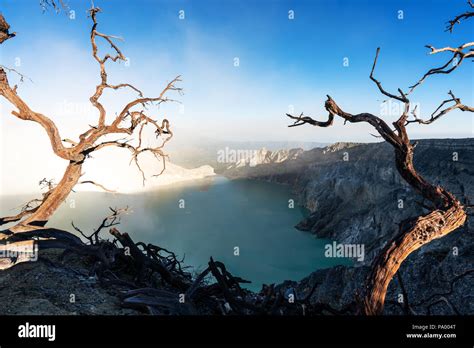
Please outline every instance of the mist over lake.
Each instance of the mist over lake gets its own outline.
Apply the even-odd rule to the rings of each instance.
[[[98,226],[104,217],[110,214],[108,207],[129,207],[132,212],[122,217],[121,225],[115,226],[122,232],[128,232],[135,242],[141,241],[158,245],[176,253],[180,257],[185,257],[185,264],[193,267],[194,272],[205,268],[210,257],[223,262],[231,273],[253,282],[245,287],[254,290],[260,290],[262,284],[279,283],[285,280],[299,280],[317,269],[326,268],[338,264],[348,264],[349,260],[338,258],[325,258],[324,253],[324,246],[332,241],[318,239],[308,233],[297,230],[293,227],[304,217],[306,211],[295,204],[294,208],[289,208],[289,199],[295,199],[287,186],[252,180],[229,180],[222,177],[215,177],[182,184],[164,187],[158,190],[136,194],[118,194],[91,192],[78,192],[71,195],[49,222],[50,226],[73,231],[71,221],[83,231],[88,233]],[[25,202],[29,198],[22,196],[7,196],[2,199],[2,213]],[[108,231],[104,230],[101,236],[112,239]],[[234,255],[235,247],[238,247],[239,255]]]

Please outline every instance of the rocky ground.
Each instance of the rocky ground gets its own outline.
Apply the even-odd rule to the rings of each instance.
[[[132,309],[122,308],[118,297],[119,289],[111,290],[100,285],[98,278],[91,274],[91,265],[86,258],[72,253],[61,259],[62,250],[49,250],[41,253],[41,257],[37,262],[19,263],[9,270],[0,272],[0,311],[0,315],[126,315],[142,313]]]

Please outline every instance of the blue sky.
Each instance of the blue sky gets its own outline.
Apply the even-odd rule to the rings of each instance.
[[[310,126],[288,129],[285,114],[289,109],[325,119],[324,101],[328,93],[349,113],[368,112],[381,114],[383,98],[368,77],[376,48],[382,47],[376,75],[388,90],[406,89],[428,69],[444,61],[447,55],[429,56],[424,45],[455,46],[473,39],[472,21],[457,27],[453,34],[444,32],[445,22],[468,8],[464,0],[426,1],[415,0],[377,1],[297,0],[281,1],[209,0],[195,1],[173,0],[96,0],[95,4],[104,10],[98,18],[100,32],[121,36],[126,40],[118,44],[130,61],[130,66],[107,66],[111,82],[132,82],[150,95],[160,91],[166,82],[178,74],[182,74],[185,93],[181,98],[184,107],[157,111],[167,113],[182,141],[191,135],[226,140],[375,141],[369,134],[372,130],[366,125],[343,125],[340,121],[332,129],[318,129]],[[73,20],[64,14],[42,13],[37,0],[1,0],[0,9],[18,35],[1,47],[0,59],[3,65],[12,66],[21,58],[17,69],[32,79],[19,86],[19,93],[39,111],[46,113],[58,122],[68,137],[73,137],[80,121],[91,122],[88,107],[88,99],[98,81],[98,67],[90,55],[88,1],[67,1],[76,14]],[[434,76],[413,95],[413,101],[419,103],[422,116],[428,116],[451,89],[468,104],[473,104],[473,70],[469,62],[450,76]],[[414,137],[472,137],[473,119],[471,114],[455,112],[432,126],[414,126],[409,130]],[[115,110],[128,95],[108,96],[109,109]],[[288,18],[288,10],[294,10],[294,20]],[[179,18],[179,10],[184,10],[185,20]],[[344,57],[349,59],[349,66],[343,66]],[[398,18],[398,10],[403,10],[403,19]],[[233,65],[237,56],[240,64],[237,68]],[[384,117],[389,121],[395,118],[395,114]]]

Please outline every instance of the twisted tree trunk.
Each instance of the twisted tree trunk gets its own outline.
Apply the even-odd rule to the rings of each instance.
[[[65,200],[78,182],[81,175],[82,162],[70,162],[67,167],[61,180],[51,191],[35,212],[15,226],[10,229],[13,232],[31,231],[31,226],[45,226],[47,222],[54,213]]]
[[[437,209],[433,210],[429,214],[419,217],[406,229],[402,229],[398,235],[387,244],[374,261],[367,284],[367,294],[364,301],[364,312],[368,315],[382,314],[386,294],[388,286],[403,262],[411,253],[434,240],[443,237],[463,225],[466,219],[466,213],[461,203],[450,193],[441,187],[432,185],[417,173],[413,165],[413,147],[410,143],[395,150],[397,170],[403,178],[425,198],[429,199]]]

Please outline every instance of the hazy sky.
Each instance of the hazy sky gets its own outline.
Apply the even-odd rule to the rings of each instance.
[[[159,93],[166,83],[178,74],[183,76],[183,110],[175,106],[162,110],[153,110],[158,118],[164,115],[171,120],[178,141],[189,141],[198,137],[226,140],[289,140],[327,142],[342,141],[374,141],[368,125],[342,125],[340,119],[333,128],[323,129],[308,126],[288,129],[289,120],[283,115],[291,109],[298,114],[302,111],[320,119],[325,119],[324,102],[328,93],[348,112],[384,113],[383,98],[368,77],[376,48],[382,47],[376,75],[388,90],[405,89],[416,81],[427,69],[443,62],[447,55],[429,56],[424,45],[455,46],[473,39],[473,22],[467,22],[456,28],[453,34],[444,32],[445,22],[468,8],[464,0],[426,1],[400,0],[394,1],[278,0],[244,1],[123,0],[105,1],[96,0],[95,4],[104,10],[98,17],[100,32],[122,36],[125,41],[118,43],[131,64],[108,64],[110,83],[130,82],[139,87],[149,96]],[[38,1],[0,0],[0,10],[18,36],[0,46],[0,63],[18,70],[30,78],[19,86],[18,92],[33,109],[47,115],[56,121],[63,137],[74,138],[97,118],[88,101],[99,79],[98,66],[91,56],[89,36],[91,22],[87,15],[88,1],[67,1],[76,16],[73,20],[66,14],[42,13]],[[15,171],[29,179],[32,173],[22,174],[23,161],[29,161],[30,168],[62,166],[62,160],[40,153],[50,151],[48,140],[39,127],[16,119],[9,114],[12,108],[1,100],[0,126],[3,173]],[[427,117],[447,95],[449,88],[467,104],[474,104],[472,63],[467,62],[451,76],[434,76],[413,95],[412,100],[418,103],[422,116]],[[473,133],[473,115],[454,111],[449,116],[430,126],[411,126],[412,137],[470,137]],[[111,115],[134,95],[124,92],[116,94],[108,92],[105,99]],[[396,105],[388,105],[395,113],[383,116],[390,121],[396,119]],[[294,11],[294,19],[289,19],[289,10]],[[5,151],[5,146],[16,151]]]

